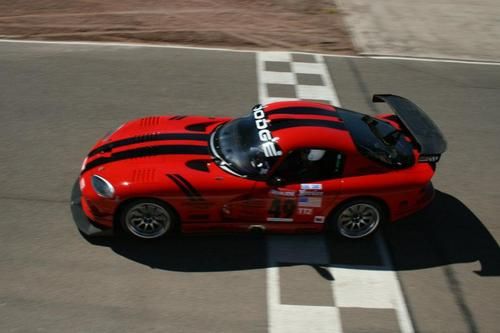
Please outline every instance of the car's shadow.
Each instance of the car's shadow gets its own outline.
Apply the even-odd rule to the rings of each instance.
[[[456,198],[443,192],[437,191],[435,200],[424,210],[415,215],[385,227],[384,233],[393,256],[397,270],[410,270],[460,263],[480,262],[480,268],[474,271],[481,276],[500,276],[500,249],[495,239],[475,214],[464,204]]]
[[[133,261],[158,269],[192,272],[242,270],[264,268],[277,264],[270,262],[268,254],[269,242],[274,237],[284,240],[287,245],[285,251],[292,251],[286,256],[302,258],[300,264],[309,264],[317,268],[317,261],[311,258],[311,262],[304,261],[301,252],[315,239],[322,243],[325,236],[331,264],[353,267],[379,267],[382,261],[379,249],[374,238],[356,241],[338,238],[332,239],[322,234],[310,235],[286,235],[274,236],[247,234],[192,234],[173,236],[157,241],[147,241],[137,240],[126,237],[85,237],[91,244],[109,247],[116,253]],[[401,221],[385,225],[382,231],[387,243],[396,270],[413,270],[459,263],[479,261],[481,266],[477,273],[483,276],[500,276],[500,252],[497,242],[477,217],[459,200],[447,194],[437,191],[435,200],[423,211]],[[273,246],[281,246],[279,242]],[[308,241],[304,243],[304,236]]]

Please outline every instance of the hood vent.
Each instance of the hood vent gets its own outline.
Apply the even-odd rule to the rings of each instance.
[[[140,126],[143,127],[153,127],[159,125],[160,121],[160,117],[158,116],[154,116],[152,117],[148,117],[140,119]]]
[[[186,161],[186,166],[192,169],[199,171],[205,172],[209,172],[209,169],[207,163],[211,162],[211,160],[191,160],[187,162]]]
[[[132,182],[140,182],[144,183],[149,182],[153,182],[155,178],[155,169],[136,169],[132,171]]]

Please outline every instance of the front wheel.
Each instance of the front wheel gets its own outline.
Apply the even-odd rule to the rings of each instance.
[[[373,233],[384,220],[386,215],[384,210],[380,204],[372,200],[366,199],[358,199],[346,203],[337,208],[330,222],[332,227],[342,236],[353,239],[363,238]]]
[[[142,199],[131,202],[125,206],[121,213],[120,220],[123,229],[129,233],[139,238],[150,239],[160,238],[169,232],[173,230],[177,220],[176,216],[170,207],[158,200],[150,199]]]

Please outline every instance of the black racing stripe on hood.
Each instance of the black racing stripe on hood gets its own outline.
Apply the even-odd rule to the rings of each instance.
[[[342,130],[346,130],[346,129],[343,123],[335,121],[331,121],[314,119],[278,119],[273,121],[269,124],[271,124],[270,129],[274,131],[274,130],[278,130],[295,127],[303,127],[307,126],[318,127],[322,127],[335,129]]]
[[[177,140],[191,140],[208,141],[209,136],[208,134],[188,133],[166,133],[164,134],[148,134],[119,140],[102,145],[96,148],[89,153],[88,156],[91,157],[101,152],[108,152],[115,148],[133,144],[156,141]]]
[[[207,122],[204,122],[187,125],[185,128],[186,130],[200,132],[205,132],[209,126],[219,122],[217,121],[211,121]]]
[[[91,169],[105,164],[122,160],[143,157],[162,155],[209,155],[208,146],[180,145],[163,145],[161,146],[156,146],[139,148],[117,152],[108,157],[100,157],[88,163],[82,173]]]
[[[327,110],[318,108],[306,107],[288,107],[279,109],[266,112],[266,115],[270,116],[275,115],[289,114],[290,115],[316,115],[323,116],[332,117],[340,119],[340,118],[337,112],[332,110]]]

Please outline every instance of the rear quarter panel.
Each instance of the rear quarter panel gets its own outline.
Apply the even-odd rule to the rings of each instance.
[[[422,207],[422,198],[426,195],[428,196],[429,185],[434,172],[433,168],[428,163],[418,163],[409,169],[388,171],[383,173],[347,177],[343,179],[342,193],[339,201],[343,202],[361,197],[371,197],[382,201],[387,206],[390,220],[394,221]]]

